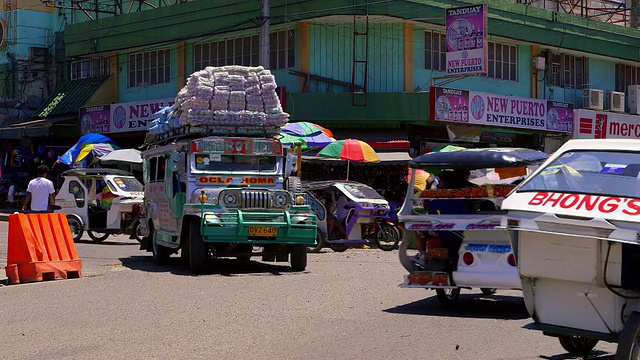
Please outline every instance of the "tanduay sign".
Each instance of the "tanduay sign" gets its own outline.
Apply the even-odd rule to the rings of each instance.
[[[82,107],[79,111],[79,125],[81,134],[94,133],[118,133],[140,131],[147,131],[147,123],[153,120],[153,115],[163,108],[175,104],[175,98],[168,98],[166,99],[144,100],[140,101],[88,107]]]

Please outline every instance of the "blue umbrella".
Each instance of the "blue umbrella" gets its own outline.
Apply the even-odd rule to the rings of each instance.
[[[78,157],[87,144],[111,144],[115,145],[115,142],[109,138],[101,134],[91,133],[81,136],[77,143],[61,156],[59,156],[57,162],[72,166],[76,162]]]

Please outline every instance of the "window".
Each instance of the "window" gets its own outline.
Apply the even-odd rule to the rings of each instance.
[[[110,71],[109,66],[109,58],[101,58],[97,59],[94,59],[75,61],[71,63],[71,80],[99,77],[109,75]]]
[[[640,68],[635,66],[628,65],[616,64],[615,69],[615,87],[616,91],[622,92],[626,92],[628,85],[635,85],[640,84]]]
[[[444,33],[441,33],[429,31],[425,31],[425,40],[424,44],[425,52],[425,69],[429,69],[441,71],[446,71],[446,38]]]
[[[85,199],[85,194],[84,187],[77,181],[74,180],[69,182],[69,191],[73,196],[76,203],[76,207],[80,208],[84,207]]]
[[[501,44],[493,42],[488,42],[487,57],[488,57],[487,72],[487,77],[492,78],[514,81],[517,81],[517,47],[513,45]]]
[[[579,57],[567,54],[558,54],[550,53],[548,61],[549,65],[547,71],[548,79],[547,79],[549,86],[555,86],[567,89],[583,89],[588,85],[587,68],[587,60],[583,57]]]
[[[132,54],[129,57],[129,87],[138,87],[168,83],[170,80],[170,49],[163,49],[154,51]]]
[[[150,159],[149,163],[150,163],[149,167],[149,171],[148,175],[149,179],[148,182],[155,182],[156,180],[157,163],[157,159],[158,158],[154,157]]]
[[[259,62],[260,46],[259,35],[252,35],[243,37],[197,44],[194,47],[194,69],[203,69],[208,66],[242,65],[243,66],[258,66]],[[295,32],[292,30],[281,30],[270,33],[270,70],[290,68],[295,66]]]

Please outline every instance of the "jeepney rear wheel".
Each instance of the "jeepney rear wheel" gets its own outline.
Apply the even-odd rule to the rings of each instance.
[[[562,347],[572,356],[584,356],[588,355],[598,342],[597,339],[588,338],[580,336],[565,335],[561,335],[558,337]],[[617,355],[615,359],[618,359]],[[620,346],[617,348],[620,349]]]
[[[189,229],[189,263],[190,269],[193,274],[200,274],[205,271],[208,257],[208,249],[203,241],[199,221],[191,221]]]
[[[169,261],[171,253],[170,249],[165,247],[158,244],[156,240],[157,234],[154,226],[150,224],[149,234],[149,238],[148,240],[150,243],[152,251],[152,256],[155,263],[159,265],[166,265]]]
[[[290,263],[292,270],[297,271],[303,271],[306,269],[307,261],[307,246],[305,245],[295,244],[297,245],[291,245],[290,256]]]
[[[108,238],[110,234],[108,233],[104,233],[96,232],[91,230],[87,230],[87,233],[90,238],[95,242],[98,243],[102,242]]]
[[[628,360],[640,358],[640,313],[634,312],[629,316],[619,337],[618,346],[615,358],[617,360]]]
[[[454,304],[459,300],[460,292],[460,288],[452,288],[454,289],[449,288],[447,289],[437,288],[436,291],[437,298],[441,304],[446,306],[450,306]]]
[[[482,294],[487,295],[492,295],[496,293],[497,289],[495,288],[481,288],[481,290]]]

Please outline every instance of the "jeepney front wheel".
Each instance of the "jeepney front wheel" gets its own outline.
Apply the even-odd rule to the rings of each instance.
[[[291,268],[295,271],[303,271],[306,269],[307,261],[307,245],[291,245],[290,258],[290,262]]]
[[[629,316],[619,337],[618,346],[615,358],[617,360],[625,360],[638,359],[640,356],[640,313],[634,312]]]
[[[189,256],[188,254],[190,270],[194,274],[200,274],[205,271],[208,257],[208,250],[206,245],[203,240],[199,221],[191,221],[189,229]]]
[[[445,306],[451,306],[455,304],[458,300],[460,295],[460,288],[447,288],[449,289],[436,288],[436,294],[438,299],[441,304]]]
[[[159,265],[166,265],[169,261],[171,253],[170,249],[160,245],[156,242],[157,234],[155,228],[151,223],[149,231],[149,238],[148,240],[151,246],[152,252],[152,256],[155,263]]]
[[[575,356],[584,356],[588,355],[598,342],[597,339],[588,338],[580,336],[565,335],[561,335],[558,337],[561,345],[570,355]],[[616,354],[616,360],[618,357]],[[627,359],[631,359],[628,356]],[[617,348],[620,349],[620,346]]]

